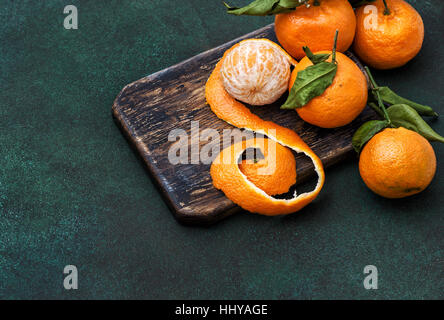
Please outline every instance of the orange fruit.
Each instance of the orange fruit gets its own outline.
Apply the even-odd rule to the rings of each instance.
[[[336,56],[337,66],[338,64],[337,72],[331,85],[321,95],[310,100],[305,106],[295,109],[302,119],[311,124],[324,128],[333,128],[343,126],[351,122],[362,112],[366,105],[368,95],[367,82],[363,73],[355,63],[349,58],[343,54],[338,52]],[[305,56],[295,67],[290,78],[290,90],[293,85],[298,72],[312,65],[312,62]],[[331,51],[322,51],[315,53],[331,53]],[[331,56],[327,61],[331,62]]]
[[[399,67],[405,64],[415,57],[421,49],[424,37],[424,25],[421,17],[417,11],[409,4],[402,0],[387,0],[387,5],[390,11],[388,15],[384,14],[385,8],[382,0],[378,0],[368,5],[362,6],[356,9],[357,24],[355,41],[353,47],[355,53],[368,65],[378,69],[389,69]]]
[[[264,139],[264,146],[260,149],[263,155],[263,159],[258,159],[255,161],[252,159],[243,160],[239,165],[240,171],[255,185],[269,195],[274,195],[283,194],[289,191],[290,187],[296,183],[296,161],[291,151],[275,141],[267,139]]]
[[[308,46],[313,51],[330,50],[333,46],[333,41],[336,30],[339,30],[339,36],[337,46],[337,51],[344,52],[349,48],[353,41],[356,25],[356,19],[353,8],[347,0],[321,0],[319,6],[314,5],[312,0],[309,7],[303,6],[298,7],[292,12],[275,15],[275,31],[277,38],[284,49],[291,55],[298,60],[305,56],[302,46]]]
[[[269,104],[275,101],[287,90],[290,73],[290,63],[296,63],[282,48],[275,43],[267,39],[249,39],[241,42],[227,54],[222,65],[221,71],[224,87],[231,96],[239,100],[252,105],[264,105]]]
[[[259,138],[236,143],[222,150],[212,163],[210,171],[214,186],[223,191],[226,196],[245,210],[266,215],[279,215],[292,213],[301,209],[313,201],[321,191],[325,180],[325,175],[321,161],[316,155],[294,131],[278,125],[273,122],[263,120],[253,113],[243,104],[231,96],[224,88],[220,70],[225,58],[236,45],[225,53],[223,58],[218,63],[206,83],[205,92],[206,99],[212,111],[221,119],[236,127],[264,134],[270,139],[297,152],[301,152],[312,159],[315,171],[318,176],[317,184],[314,190],[299,195],[295,193],[293,199],[276,199],[257,186],[242,173],[239,167],[239,159],[244,151],[248,148],[258,148],[262,150],[264,145]],[[274,176],[273,181],[267,181],[276,185],[280,183],[279,177]],[[277,161],[276,168],[282,166]]]
[[[436,170],[436,157],[433,149],[429,142],[419,134],[413,131],[401,127],[396,129],[388,128],[377,134],[365,145],[361,153],[359,163],[359,168],[360,174],[365,183],[372,191],[381,196],[388,198],[401,198],[416,194],[422,191],[429,185],[433,178]]]

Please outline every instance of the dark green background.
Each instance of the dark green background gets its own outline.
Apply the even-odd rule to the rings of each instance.
[[[161,0],[91,1],[2,1],[0,11],[0,225],[0,298],[277,298],[281,299],[294,298],[444,298],[444,279],[443,235],[444,227],[442,186],[444,181],[443,145],[434,144],[439,166],[435,178],[425,193],[403,200],[386,200],[371,193],[359,177],[356,158],[329,170],[325,187],[316,202],[297,214],[283,218],[271,218],[245,213],[235,215],[209,228],[185,227],[175,221],[141,163],[112,120],[111,105],[122,87],[126,84],[272,22],[270,17],[237,17],[226,15],[220,0],[167,1]],[[426,29],[425,45],[419,56],[405,67],[391,71],[374,73],[381,84],[388,85],[402,94],[432,106],[444,115],[443,1],[411,1],[423,16]],[[63,287],[63,267],[72,263],[79,268],[79,291],[66,291]],[[369,264],[377,265],[379,272],[379,290],[370,291],[363,289],[363,267]],[[69,4],[77,5],[79,12],[79,30],[64,30],[63,7]],[[444,119],[432,123],[433,128],[444,134]]]

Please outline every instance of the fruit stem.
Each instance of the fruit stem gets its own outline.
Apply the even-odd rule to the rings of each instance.
[[[382,117],[384,117],[384,114],[381,110],[376,104],[377,103],[371,102],[367,104],[377,113]]]
[[[367,74],[370,81],[371,87],[372,92],[376,95],[378,103],[379,108],[381,109],[384,115],[384,117],[388,122],[389,126],[392,126],[392,123],[390,118],[388,114],[379,92],[379,87],[373,77],[371,73],[369,68],[366,66],[365,65],[365,70]]]
[[[316,6],[320,6],[320,0],[314,0],[314,1],[313,5]]]
[[[383,0],[384,6],[385,6],[384,15],[390,15],[391,12],[390,11],[386,2],[386,0]]]
[[[332,54],[332,62],[335,63],[336,63],[336,54],[337,42],[339,30],[337,28],[334,39],[334,44]]]

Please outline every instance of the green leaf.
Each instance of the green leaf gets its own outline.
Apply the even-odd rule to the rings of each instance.
[[[361,6],[365,4],[368,4],[373,2],[376,0],[349,0],[349,1],[354,8]]]
[[[226,3],[224,2],[225,7],[226,5],[227,11],[228,13],[236,15],[251,15],[262,16],[266,15],[273,10],[273,9],[277,4],[280,0],[255,0],[248,5],[240,8],[238,7],[232,7]]]
[[[308,46],[303,46],[303,49],[307,56],[313,64],[317,64],[321,62],[325,61],[329,58],[331,54],[313,54],[311,50],[310,50]]]
[[[281,109],[292,109],[299,108],[307,104],[312,99],[324,93],[327,87],[331,86],[337,71],[337,64],[326,62],[320,62],[320,63],[310,66],[305,69],[298,72],[297,77],[286,101],[281,107]]]
[[[309,1],[289,0],[256,0],[243,7],[232,7],[226,3],[223,2],[229,14],[241,15],[264,16],[290,12],[294,10],[301,5],[305,5]],[[357,0],[350,0],[353,7],[357,7],[367,3],[373,2],[374,0],[363,1]],[[319,0],[321,6],[323,1]]]
[[[355,133],[352,139],[352,145],[356,152],[359,154],[366,143],[375,135],[384,129],[388,127],[388,121],[384,120],[370,120],[372,121],[365,122]]]
[[[226,6],[228,14],[240,15],[244,15],[263,16],[276,14],[289,12],[293,11],[297,7],[306,3],[302,2],[301,4],[298,0],[256,0],[245,6],[240,8],[238,7],[232,7],[224,2],[225,8]]]
[[[278,4],[280,6],[284,8],[291,9],[293,9],[294,11],[295,8],[304,4],[304,0],[298,1],[300,0],[280,0]]]
[[[384,102],[389,104],[391,105],[402,104],[406,104],[410,106],[416,110],[420,115],[427,116],[438,116],[438,115],[431,107],[419,104],[402,97],[398,95],[394,92],[388,87],[379,87],[380,96]]]
[[[397,127],[403,127],[410,130],[417,132],[430,141],[436,141],[444,143],[444,138],[435,132],[423,119],[414,108],[408,105],[404,104],[398,104],[392,106],[387,109],[389,116],[393,125]]]

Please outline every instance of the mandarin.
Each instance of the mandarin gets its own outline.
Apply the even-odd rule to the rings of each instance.
[[[388,128],[377,134],[365,145],[360,155],[359,166],[360,175],[365,183],[372,191],[381,196],[388,198],[401,198],[416,194],[424,190],[431,182],[435,174],[436,168],[436,157],[433,149],[430,143],[426,139],[416,132],[401,127],[399,128]]]
[[[314,98],[308,102],[305,106],[295,109],[302,119],[310,124],[325,128],[333,128],[343,126],[354,120],[365,108],[368,96],[367,81],[363,73],[359,68],[352,60],[342,53],[338,52],[336,55],[336,59],[338,67],[335,77],[332,83],[321,95]],[[298,72],[314,64],[305,56],[294,69],[291,76],[289,88],[291,89],[297,77]],[[320,51],[315,54],[330,53],[332,51]],[[327,61],[331,61],[331,56]]]
[[[424,37],[424,25],[421,17],[417,11],[409,4],[402,0],[387,0],[388,11],[386,11],[383,0],[378,0],[368,5],[359,7],[356,11],[357,23],[356,34],[353,47],[354,51],[364,63],[377,69],[390,69],[403,66],[417,55],[421,49]]]
[[[313,51],[330,50],[333,46],[333,41],[336,30],[339,30],[339,35],[337,46],[338,51],[343,52],[347,50],[353,42],[356,26],[356,19],[353,8],[347,0],[322,0],[319,5],[314,5],[314,1],[310,1],[310,5],[297,7],[293,12],[275,15],[275,31],[277,38],[284,49],[291,55],[298,60],[305,56],[302,46],[308,46]]]
[[[275,43],[267,39],[249,39],[241,42],[237,45],[233,47],[225,57],[221,69],[222,80],[226,91],[233,97],[243,102],[253,105],[264,105],[269,104],[277,100],[288,88],[288,82],[290,75],[290,63],[295,64],[296,62],[280,47]]]
[[[247,176],[243,174],[239,166],[239,159],[244,151],[250,148],[261,148],[264,144],[260,138],[245,140],[234,144],[222,150],[213,161],[210,172],[215,188],[222,190],[227,197],[245,210],[271,216],[293,213],[301,209],[313,201],[319,194],[325,182],[325,175],[322,163],[318,157],[293,130],[278,125],[273,122],[263,120],[253,113],[243,104],[230,95],[223,86],[222,75],[220,71],[225,58],[240,44],[237,44],[225,52],[208,79],[205,89],[205,97],[211,109],[217,117],[234,126],[263,134],[284,147],[287,147],[298,153],[303,153],[311,159],[318,177],[318,181],[314,190],[299,195],[295,192],[292,199],[275,199],[257,186]],[[277,176],[272,174],[270,178],[275,186],[281,182]],[[282,162],[278,161],[277,167],[285,167]],[[288,154],[288,159],[293,156]]]

